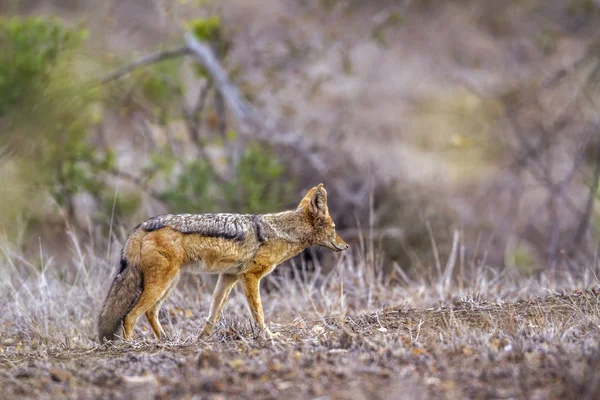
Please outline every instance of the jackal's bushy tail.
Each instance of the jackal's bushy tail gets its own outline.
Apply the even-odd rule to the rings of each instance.
[[[138,235],[134,233],[131,235],[124,248],[121,260],[120,269],[114,278],[98,318],[98,332],[100,343],[102,343],[106,340],[114,340],[117,332],[121,326],[123,319],[133,307],[141,294],[143,281],[139,254],[131,254],[131,248],[136,246],[139,250],[139,242]]]

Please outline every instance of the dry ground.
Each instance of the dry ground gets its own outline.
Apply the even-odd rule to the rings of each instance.
[[[231,398],[563,398],[593,398],[600,381],[600,361],[598,357],[600,292],[596,290],[578,290],[521,301],[496,300],[488,301],[468,297],[428,308],[415,309],[404,306],[390,306],[371,312],[351,312],[345,317],[343,326],[339,317],[297,318],[291,323],[273,326],[281,335],[274,341],[255,339],[248,321],[241,317],[227,317],[216,334],[207,342],[196,342],[192,337],[159,343],[148,339],[132,344],[118,344],[114,346],[73,346],[67,337],[50,346],[26,346],[27,338],[19,339],[2,334],[0,350],[0,392],[4,398],[145,398]],[[184,310],[174,306],[169,308],[170,322],[186,318]]]

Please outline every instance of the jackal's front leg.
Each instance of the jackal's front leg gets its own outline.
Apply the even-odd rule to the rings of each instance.
[[[211,335],[215,327],[219,320],[226,301],[233,287],[239,278],[239,275],[221,274],[219,276],[217,284],[213,293],[209,316],[204,327],[200,333],[200,338],[205,338]]]
[[[242,282],[245,295],[252,314],[257,324],[266,337],[271,338],[274,336],[264,322],[264,314],[260,296],[260,277],[254,274],[248,273],[243,275],[242,276]]]

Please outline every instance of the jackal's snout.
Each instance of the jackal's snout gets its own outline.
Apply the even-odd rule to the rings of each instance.
[[[349,246],[340,236],[336,234],[335,239],[331,244],[332,244],[332,250],[339,252],[346,250],[350,247]]]

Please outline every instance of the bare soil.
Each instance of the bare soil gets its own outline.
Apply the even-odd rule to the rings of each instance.
[[[516,301],[467,299],[426,309],[414,309],[403,306],[387,307],[379,311],[346,316],[343,321],[339,316],[317,320],[296,320],[290,324],[273,328],[281,334],[274,340],[261,339],[248,322],[240,319],[226,319],[217,333],[205,343],[190,339],[160,342],[151,340],[70,350],[68,337],[52,350],[36,351],[8,339],[0,343],[0,393],[2,398],[193,398],[287,398],[381,399],[386,398],[594,398],[600,381],[600,359],[598,355],[600,290],[554,293],[539,299]]]

